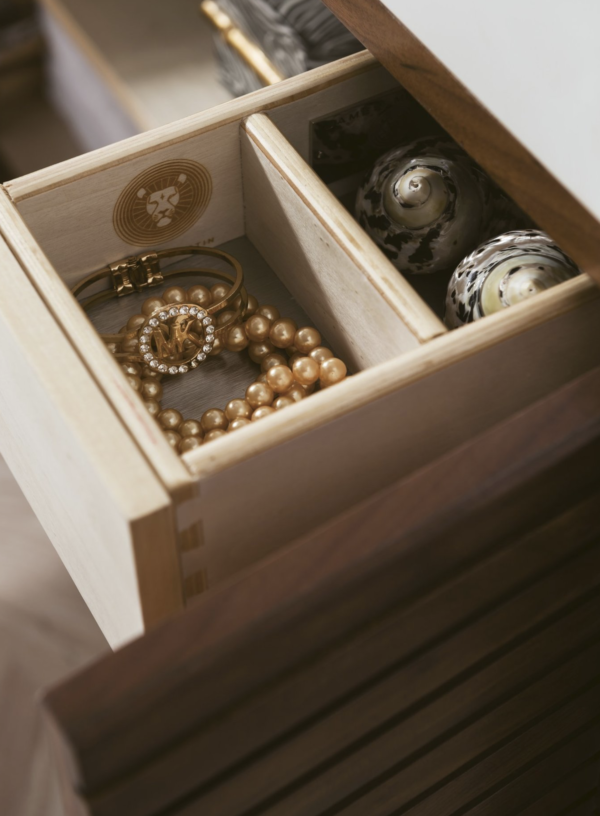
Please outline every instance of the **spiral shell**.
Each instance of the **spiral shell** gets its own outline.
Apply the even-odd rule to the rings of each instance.
[[[421,274],[453,269],[462,257],[485,238],[520,224],[512,220],[513,210],[509,201],[478,166],[454,143],[446,139],[427,137],[393,149],[379,158],[366,181],[358,190],[356,202],[356,218],[401,272]]]
[[[574,262],[557,246],[547,234],[536,230],[522,230],[504,233],[482,244],[458,264],[451,278],[447,292],[445,321],[450,328],[455,328],[510,306],[582,273]]]

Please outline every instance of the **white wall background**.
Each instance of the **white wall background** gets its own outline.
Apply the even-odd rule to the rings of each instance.
[[[383,0],[384,4],[483,102],[534,155],[600,219],[600,0],[453,0]]]

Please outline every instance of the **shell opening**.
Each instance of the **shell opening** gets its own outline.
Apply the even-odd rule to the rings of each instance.
[[[497,265],[483,284],[481,300],[484,314],[491,314],[499,310],[523,301],[573,277],[573,269],[553,258],[525,256],[513,257]]]

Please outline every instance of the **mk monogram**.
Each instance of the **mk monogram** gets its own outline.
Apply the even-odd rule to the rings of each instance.
[[[161,373],[178,374],[187,372],[191,368],[196,368],[213,349],[215,338],[214,319],[196,304],[173,304],[156,310],[145,322],[138,334],[139,355],[146,364]]]
[[[164,359],[178,360],[182,355],[191,348],[203,346],[203,340],[199,338],[197,334],[192,333],[192,327],[195,320],[188,315],[180,315],[175,318],[171,324],[166,326],[168,334],[166,336],[160,327],[154,328],[152,336],[156,347],[157,357]]]

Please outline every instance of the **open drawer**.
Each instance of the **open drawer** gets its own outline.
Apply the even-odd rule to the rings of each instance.
[[[600,299],[595,285],[585,274],[514,307],[450,333],[433,310],[380,251],[310,165],[314,122],[399,89],[396,81],[365,52],[192,117],[6,184],[0,199],[0,229],[14,256],[11,266],[26,308],[31,298],[61,350],[52,354],[53,377],[39,378],[39,360],[29,342],[30,329],[11,319],[9,305],[1,307],[5,326],[10,324],[21,350],[29,343],[30,371],[3,377],[2,395],[14,424],[2,434],[8,459],[112,645],[119,644],[233,574],[533,402],[600,363]],[[146,247],[206,246],[227,248],[245,265],[249,290],[287,314],[314,324],[348,366],[352,377],[260,422],[177,457],[104,346],[93,325],[118,328],[122,304],[85,316],[68,288],[95,269],[139,251],[143,239],[133,213],[122,209],[123,192],[148,179],[159,188],[190,163],[205,169],[205,207],[173,224],[163,239],[149,232]],[[44,430],[45,400],[61,394],[57,410],[77,445],[97,444],[107,467],[92,471],[102,487],[106,507],[74,466],[68,488],[61,483],[65,464],[55,451],[60,440]],[[253,378],[236,365],[225,378],[223,365],[172,386],[170,403],[200,412],[235,396]],[[103,528],[107,506],[119,507],[120,521],[129,517],[122,507],[135,496],[138,524],[129,523],[123,536]],[[81,557],[84,547],[114,552],[110,563]],[[40,388],[36,416],[27,416],[32,378]],[[401,96],[427,127],[429,116],[402,90]],[[44,483],[27,490],[43,460]],[[129,580],[112,578],[126,561]],[[82,384],[71,400],[75,367]],[[62,502],[77,507],[77,513],[63,513]],[[63,363],[63,347],[71,362]]]

